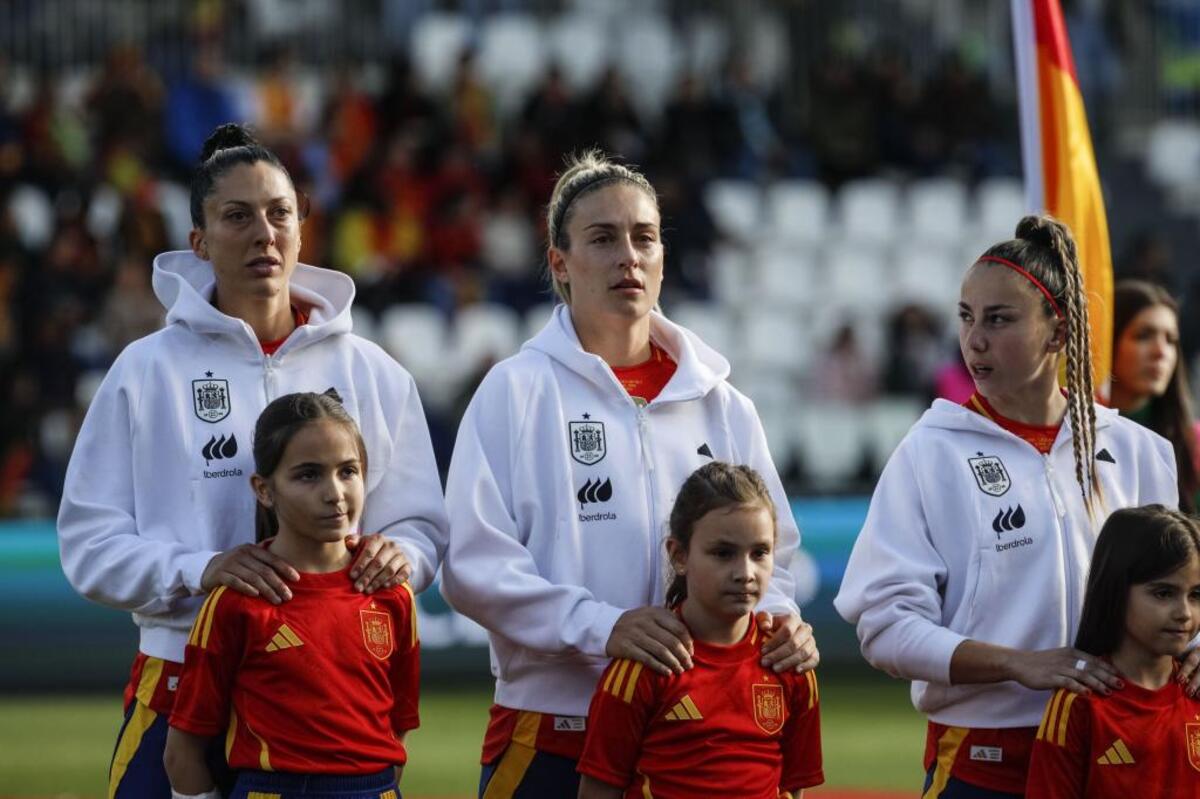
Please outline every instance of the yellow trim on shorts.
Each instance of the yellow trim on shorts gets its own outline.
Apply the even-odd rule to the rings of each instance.
[[[964,727],[949,727],[938,741],[938,752],[935,769],[929,789],[922,795],[922,799],[937,799],[948,784],[953,766],[960,748],[963,742],[969,733],[969,729]]]
[[[146,732],[158,718],[158,714],[140,701],[135,702],[131,716],[122,733],[111,763],[107,799],[114,799],[120,784],[140,746]],[[161,659],[158,664],[161,671]],[[141,690],[141,684],[139,684],[139,695]],[[143,684],[145,673],[143,672]]]

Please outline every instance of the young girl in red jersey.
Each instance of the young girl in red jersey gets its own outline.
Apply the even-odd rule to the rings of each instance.
[[[687,626],[694,644],[693,669],[665,676],[626,658],[613,659],[601,679],[590,705],[586,743],[580,763],[580,799],[631,799],[734,795],[754,799],[801,796],[803,788],[822,783],[818,695],[815,673],[777,672],[761,665],[761,636],[753,613],[771,578],[776,532],[775,508],[763,480],[751,467],[712,462],[695,471],[682,486],[670,517],[667,549],[675,575],[667,593],[667,604]]]
[[[1095,548],[1076,648],[1107,659],[1124,676],[1125,688],[1107,695],[1091,692],[1078,696],[1060,688],[1048,704],[1033,746],[1026,799],[1125,799],[1129,797],[1200,797],[1200,701],[1188,695],[1177,663],[1200,628],[1200,526],[1194,518],[1158,505],[1116,511],[1104,525]]]
[[[398,799],[397,782],[406,759],[405,732],[418,726],[418,643],[412,593],[406,584],[367,595],[356,591],[349,573],[353,556],[345,538],[356,532],[363,505],[367,455],[357,426],[334,394],[288,394],[269,403],[257,421],[254,437],[255,474],[250,478],[259,506],[259,537],[270,550],[300,572],[290,602],[278,604],[218,587],[206,600],[192,629],[168,734],[165,761],[174,797],[218,797],[204,757],[209,738],[224,734],[229,765],[239,773],[231,798],[271,796],[353,799]]]

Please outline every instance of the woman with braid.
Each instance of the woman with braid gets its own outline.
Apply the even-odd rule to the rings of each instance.
[[[928,718],[924,797],[1017,797],[1023,795],[1031,748],[1050,690],[1107,694],[1124,686],[1112,663],[1068,645],[1075,639],[1090,559],[1098,532],[1109,512],[1157,502],[1175,508],[1177,496],[1174,452],[1163,438],[1093,402],[1087,298],[1072,236],[1063,224],[1047,216],[1027,216],[1018,223],[1015,238],[990,247],[965,273],[959,303],[960,347],[975,384],[975,394],[962,406],[938,399],[897,448],[880,478],[863,528],[853,550],[835,606],[856,627],[865,658],[876,668],[912,681],[912,701]],[[1059,372],[1065,356],[1066,388],[1060,387]]]

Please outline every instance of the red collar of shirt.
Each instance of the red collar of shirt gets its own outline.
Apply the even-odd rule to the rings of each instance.
[[[612,367],[613,373],[630,396],[644,404],[648,404],[658,396],[676,371],[677,364],[664,349],[651,341],[650,346],[651,351],[649,359],[641,363],[625,367]]]
[[[1057,437],[1061,425],[1061,421],[1057,424],[1046,426],[1030,425],[1005,417],[995,410],[985,398],[976,391],[963,405],[969,409],[993,421],[1001,427],[1019,437],[1032,445],[1042,454],[1048,453]]]
[[[273,341],[260,341],[259,343],[265,355],[273,355],[292,333],[290,333],[281,338]],[[309,316],[308,313],[295,305],[291,305],[291,309],[295,326],[296,329],[308,323]]]

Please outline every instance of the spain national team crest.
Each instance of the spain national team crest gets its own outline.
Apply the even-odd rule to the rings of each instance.
[[[1011,480],[1001,460],[995,456],[983,456],[980,452],[980,457],[970,458],[968,461],[978,486],[984,493],[998,497],[1006,493],[1011,486]]]
[[[192,391],[194,410],[197,417],[206,422],[215,423],[224,419],[230,414],[230,395],[227,379],[212,379],[212,372],[207,372],[205,379],[192,381]]]
[[[1185,723],[1185,735],[1188,761],[1193,768],[1200,772],[1200,723]]]
[[[390,613],[371,609],[360,609],[361,626],[364,644],[372,655],[381,660],[385,660],[392,654],[393,648],[392,621]]]
[[[768,734],[772,735],[780,731],[784,725],[783,690],[781,684],[752,684],[752,691],[754,718],[758,727]]]
[[[590,414],[583,414],[584,421],[569,421],[569,442],[573,459],[585,465],[592,465],[603,459],[606,453],[606,442],[603,422],[590,421]]]

